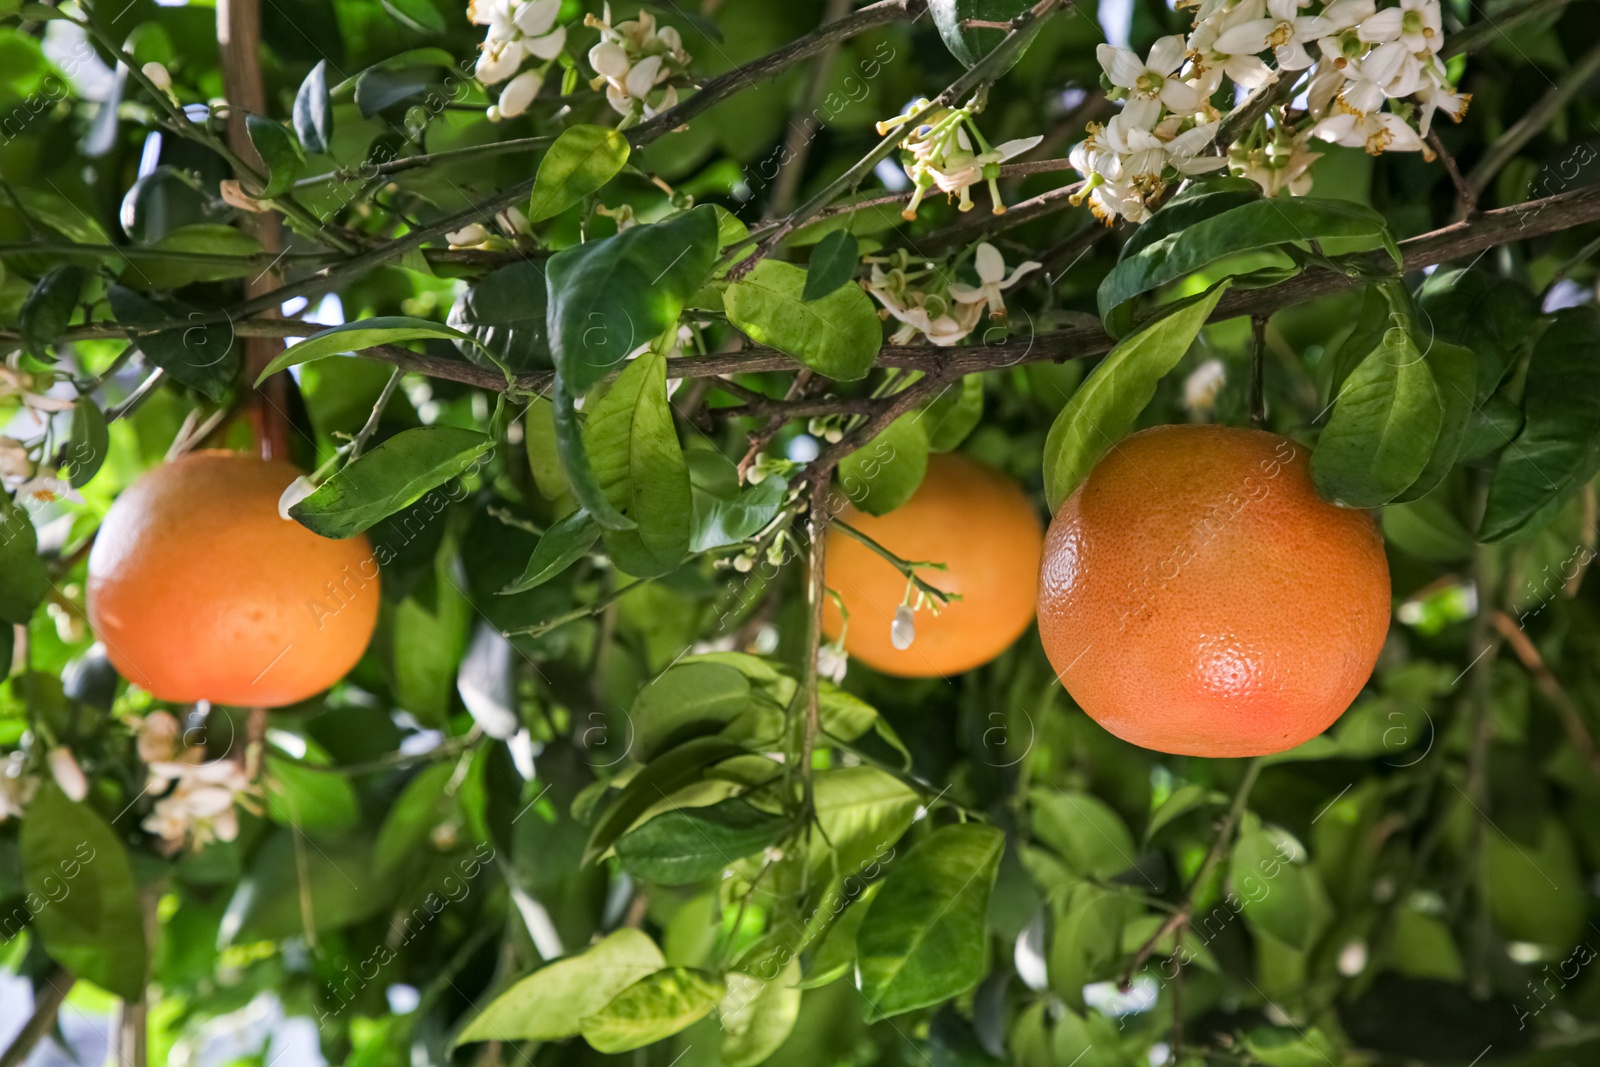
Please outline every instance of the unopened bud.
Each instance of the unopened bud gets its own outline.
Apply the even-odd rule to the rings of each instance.
[[[913,610],[909,605],[903,604],[897,608],[896,613],[891,625],[891,641],[895,649],[902,651],[909,649],[915,640],[915,627]]]
[[[51,749],[49,755],[49,766],[55,782],[72,801],[81,802],[86,798],[88,783],[70,748],[63,746]]]

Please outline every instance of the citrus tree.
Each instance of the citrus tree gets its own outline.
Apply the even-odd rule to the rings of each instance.
[[[325,1061],[358,1064],[1015,1064],[1037,1067],[1234,1064],[1580,1064],[1600,1061],[1595,875],[1600,866],[1599,625],[1584,574],[1595,553],[1600,452],[1600,190],[1594,186],[1600,25],[1591,0],[1201,0],[1173,5],[1032,0],[666,0],[285,0],[0,2],[0,524],[0,959],[34,988],[0,1064],[41,1056],[61,1020],[100,1013],[117,1063],[193,1063],[265,1002],[312,1023]],[[239,1062],[275,1063],[290,1046],[264,1041]]]

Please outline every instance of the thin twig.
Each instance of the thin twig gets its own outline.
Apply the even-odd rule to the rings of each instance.
[[[1456,161],[1444,144],[1436,129],[1430,129],[1427,140],[1444,167],[1456,190],[1459,203],[1459,218],[1470,218],[1479,212],[1477,192],[1462,174]]]
[[[1502,611],[1496,610],[1490,614],[1492,625],[1505,639],[1518,659],[1533,678],[1540,691],[1556,709],[1566,732],[1574,747],[1593,769],[1600,773],[1600,752],[1578,706],[1550,669],[1528,635],[1512,618]]]
[[[1251,422],[1257,428],[1264,427],[1266,420],[1266,411],[1264,390],[1267,314],[1252,315],[1252,357],[1249,401]]]
[[[30,1017],[0,1056],[0,1067],[22,1067],[38,1043],[55,1028],[59,1010],[75,983],[75,977],[63,968],[56,967],[45,979],[41,986],[35,991],[34,1008]]]
[[[952,601],[962,599],[961,594],[946,592],[928,583],[917,574],[917,569],[947,570],[947,563],[930,561],[908,561],[890,551],[867,534],[836,516],[832,521],[834,526],[878,555],[900,571],[920,592],[944,606]]]

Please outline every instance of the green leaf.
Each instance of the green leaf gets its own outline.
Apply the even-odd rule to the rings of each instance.
[[[1054,511],[1086,477],[1106,451],[1127,432],[1154,395],[1158,381],[1179,363],[1229,285],[1225,280],[1200,295],[1172,306],[1172,310],[1119,343],[1076,391],[1054,421],[1046,439],[1043,462],[1047,505]]]
[[[327,154],[333,138],[333,108],[327,84],[327,61],[321,59],[308,74],[298,89],[293,106],[292,114],[294,129],[305,151],[314,154]]]
[[[583,861],[586,865],[604,854],[637,817],[662,798],[699,777],[706,767],[745,752],[742,747],[730,741],[715,737],[702,737],[682,744],[649,762],[627,784],[595,823],[586,846]]]
[[[0,622],[19,625],[26,625],[50,588],[51,583],[45,564],[37,555],[37,534],[29,514],[13,503],[10,497],[0,493]]]
[[[268,170],[268,178],[260,193],[261,198],[270,199],[281,195],[288,190],[304,169],[305,162],[299,142],[282,124],[254,113],[246,116],[247,131],[253,146]]]
[[[546,330],[546,294],[543,271],[537,263],[522,261],[496,269],[463,290],[450,310],[448,324],[474,340],[455,342],[464,357],[482,366],[503,368],[520,375],[553,367]]]
[[[1434,378],[1442,410],[1441,427],[1432,452],[1421,473],[1408,489],[1399,495],[1397,502],[1411,501],[1430,493],[1447,475],[1459,458],[1470,417],[1476,405],[1474,398],[1478,371],[1478,358],[1472,350],[1435,338],[1424,357]]]
[[[758,484],[740,487],[735,464],[719,452],[706,448],[690,448],[685,451],[691,486],[693,506],[689,552],[698,553],[743,542],[767,526],[776,517],[789,488],[783,478],[770,474]]]
[[[553,404],[548,397],[538,396],[529,403],[524,422],[524,435],[525,447],[535,482],[541,496],[548,500],[556,500],[572,492],[562,465],[557,447]]]
[[[268,816],[275,822],[311,834],[337,834],[354,828],[360,821],[359,801],[348,779],[332,771],[311,768],[269,753],[267,757],[265,791]]]
[[[752,693],[751,683],[743,673],[728,665],[711,662],[690,662],[671,667],[643,688],[634,700],[630,713],[634,734],[634,747],[639,759],[646,761],[693,737],[717,733],[750,705]]]
[[[1548,816],[1532,828],[1532,840],[1514,841],[1493,824],[1485,829],[1479,864],[1480,886],[1497,930],[1508,939],[1533,942],[1562,950],[1582,936],[1587,910],[1584,871],[1569,835],[1559,821]]]
[[[605,1007],[611,1000],[634,983],[667,965],[655,943],[639,930],[625,927],[612,933],[582,954],[557,961],[518,981],[488,1005],[459,1035],[456,1045],[480,1041],[553,1041],[578,1035],[582,1021]]]
[[[82,268],[70,265],[58,265],[47,271],[31,289],[22,304],[19,314],[19,324],[25,348],[36,358],[49,361],[48,347],[65,332],[78,302],[86,276]]]
[[[493,439],[482,433],[436,424],[402,431],[346,466],[289,510],[291,515],[305,527],[327,538],[344,538],[360,533],[384,518],[411,505],[430,490],[460,475],[493,446]]]
[[[439,79],[431,68],[417,66],[393,68],[378,66],[369,69],[357,76],[353,98],[363,118],[371,118],[387,108],[422,94]]]
[[[1257,1027],[1245,1035],[1244,1044],[1253,1059],[1269,1067],[1323,1067],[1342,1058],[1336,1046],[1317,1028],[1302,1030],[1298,1028]]]
[[[210,223],[196,223],[178,227],[165,233],[152,247],[159,251],[202,254],[234,258],[216,262],[143,260],[137,269],[123,272],[123,279],[136,279],[141,285],[161,289],[175,289],[199,282],[216,281],[258,275],[262,268],[244,257],[260,255],[263,247],[250,235],[232,226]]]
[[[229,323],[170,328],[137,336],[133,340],[148,362],[162,369],[175,380],[218,402],[227,397],[239,374],[242,345],[238,344]],[[119,325],[141,327],[201,317],[201,312],[173,301],[154,301],[120,285],[107,286],[107,299]]]
[[[456,771],[455,764],[448,761],[427,766],[409,782],[392,804],[376,837],[373,856],[373,872],[379,879],[386,879],[404,867],[407,862],[427,846],[429,836],[437,826],[448,818],[456,803],[446,795],[446,789]]]
[[[522,575],[500,592],[504,595],[515,594],[537,587],[563,572],[589,551],[600,535],[600,528],[588,513],[580,509],[549,527],[539,541]]]
[[[104,415],[96,404],[89,397],[81,397],[74,403],[69,447],[66,454],[65,471],[72,488],[81,488],[94,478],[107,456],[109,449],[109,430]]]
[[[594,406],[590,407],[583,433],[584,450],[600,490],[612,506],[632,520],[636,529],[603,532],[608,552],[621,571],[642,579],[673,571],[688,552],[693,504],[688,469],[673,421],[666,391],[666,358],[652,350],[633,360]]]
[[[814,805],[822,839],[812,842],[811,866],[826,877],[847,877],[860,874],[866,867],[888,861],[896,844],[914,820],[922,799],[915,790],[891,775],[871,766],[841,768],[815,774]]]
[[[1320,497],[1348,507],[1371,508],[1396,500],[1419,478],[1433,454],[1444,424],[1445,412],[1433,371],[1408,331],[1397,327],[1390,329],[1342,384],[1331,415],[1312,456],[1312,475]]]
[[[639,980],[612,999],[604,1008],[582,1020],[581,1036],[595,1049],[604,1053],[618,1053],[640,1048],[679,1033],[709,1013],[727,993],[725,983],[718,977],[687,968],[675,967],[658,971]]]
[[[985,915],[1004,846],[1004,833],[990,826],[969,823],[943,827],[927,837],[891,868],[857,937],[859,988],[874,1016],[886,1017],[933,1005],[965,992],[981,979],[986,958]]]
[[[662,885],[685,885],[711,878],[732,863],[778,842],[790,824],[786,817],[760,810],[741,798],[731,798],[709,806],[683,808],[661,814],[620,836],[614,847],[623,868],[641,880]]]
[[[1136,851],[1132,835],[1123,821],[1109,805],[1089,793],[1034,789],[1030,795],[1032,807],[1032,829],[1035,836],[1056,851],[1072,870],[1083,877],[1105,880],[1134,867]]]
[[[1476,267],[1452,270],[1438,270],[1425,279],[1415,301],[1431,336],[1471,349],[1479,358],[1480,372],[1475,398],[1481,403],[1494,392],[1535,330],[1540,305],[1532,292],[1518,281]]]
[[[1111,329],[1115,312],[1129,301],[1230,255],[1289,244],[1340,238],[1381,236],[1387,231],[1383,217],[1370,208],[1348,201],[1309,197],[1253,200],[1200,220],[1153,241],[1120,262],[1102,281],[1097,298],[1101,317]]]
[[[1226,796],[1203,785],[1191,783],[1177,788],[1151,816],[1145,834],[1145,842],[1149,842],[1164,828],[1182,816],[1209,804],[1227,803]]]
[[[982,420],[984,401],[983,377],[979,374],[965,375],[958,383],[951,383],[923,408],[922,420],[928,439],[929,451],[935,453],[948,453],[959,447]]]
[[[952,55],[966,67],[972,67],[1006,38],[1008,31],[989,27],[967,27],[966,22],[974,19],[985,22],[1005,22],[1029,10],[1033,5],[1032,0],[930,0],[928,7],[942,39]],[[1020,51],[1017,56],[990,72],[993,78],[999,78],[1022,57]],[[1039,27],[1037,21],[1027,32],[1031,35],[1037,35]]]
[[[1536,343],[1528,365],[1523,402],[1525,421],[1522,429],[1501,455],[1492,482],[1478,539],[1488,542],[1511,540],[1530,533],[1549,523],[1567,500],[1600,469],[1600,308],[1592,305],[1561,310]]]
[[[837,469],[837,483],[856,507],[870,515],[883,515],[903,505],[913,497],[926,475],[929,447],[921,412],[909,412],[895,420],[871,441],[842,458]]]
[[[856,380],[867,375],[882,344],[882,326],[870,297],[856,285],[841,286],[810,302],[804,298],[808,272],[792,264],[764,258],[747,276],[729,286],[723,298],[729,321],[757,343],[785,352],[816,372],[837,380]]]
[[[1145,222],[1134,229],[1118,254],[1119,261],[1131,259],[1156,242],[1236,207],[1262,200],[1264,195],[1261,187],[1250,179],[1230,176],[1219,176],[1192,182],[1169,200]]]
[[[433,34],[444,34],[448,27],[442,15],[430,0],[382,0],[382,7],[404,25],[418,32]]]
[[[1320,931],[1321,921],[1314,876],[1302,863],[1289,861],[1297,851],[1287,837],[1280,832],[1266,828],[1242,834],[1233,847],[1229,869],[1229,880],[1247,924],[1294,948],[1308,951]]]
[[[859,241],[847,230],[830,231],[813,249],[806,272],[802,301],[810,303],[830,294],[852,281],[859,259]]]
[[[721,1047],[721,1061],[724,1067],[752,1067],[764,1061],[782,1047],[792,1031],[798,1017],[802,996],[799,986],[801,975],[799,958],[792,956],[774,978],[766,980],[739,972],[732,972],[727,977],[727,991],[719,1007],[719,1018],[724,1034]]]
[[[568,392],[581,395],[621,365],[631,353],[675,326],[685,304],[709,277],[717,251],[716,211],[710,206],[702,206],[659,223],[635,226],[616,235],[563,250],[550,258],[546,268],[548,299],[547,328],[557,369]]]
[[[529,223],[536,223],[559,214],[605,186],[627,163],[630,149],[626,136],[614,129],[592,125],[577,125],[568,128],[559,135],[541,160],[536,174],[527,212]]]
[[[350,353],[379,345],[434,338],[479,344],[476,338],[453,327],[423,319],[403,316],[380,316],[359,320],[323,330],[288,348],[271,361],[254,382],[258,386],[273,374],[292,366],[344,353]]]
[[[148,960],[142,913],[128,855],[113,828],[88,805],[71,801],[52,781],[43,782],[20,824],[19,843],[24,882],[34,926],[50,956],[75,975],[129,1001],[144,995]]]
[[[553,426],[557,451],[568,487],[579,504],[606,530],[630,530],[636,528],[634,521],[621,513],[611,502],[597,480],[585,447],[583,427],[573,399],[558,370],[551,394]]]

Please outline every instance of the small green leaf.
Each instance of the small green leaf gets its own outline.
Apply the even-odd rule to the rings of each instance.
[[[1126,434],[1154,395],[1158,381],[1179,363],[1229,285],[1224,281],[1196,297],[1173,305],[1164,315],[1119,343],[1075,392],[1055,420],[1046,439],[1044,457],[1046,501],[1053,512],[1087,476],[1106,451]]]
[[[44,563],[37,555],[37,535],[29,513],[13,503],[10,497],[0,493],[0,622],[19,625],[26,625],[52,585]]]
[[[563,572],[588,552],[600,535],[600,528],[586,512],[580,509],[549,527],[538,543],[522,575],[500,592],[505,595],[515,594],[537,587]]]
[[[557,444],[553,405],[549,397],[541,396],[533,399],[529,404],[524,421],[524,434],[525,448],[538,492],[547,500],[556,500],[572,492],[562,465]]]
[[[983,377],[977,374],[963,376],[959,382],[951,383],[923,409],[922,420],[928,437],[930,453],[948,453],[959,447],[981,421],[984,403]]]
[[[722,979],[690,968],[672,967],[648,975],[621,992],[599,1011],[582,1020],[582,1036],[595,1049],[604,1053],[619,1053],[643,1047],[680,1032],[708,1014],[724,997],[727,990]]]
[[[1131,833],[1123,821],[1109,805],[1089,793],[1036,789],[1031,794],[1033,833],[1065,860],[1069,868],[1083,877],[1106,880],[1134,867],[1136,850]]]
[[[427,492],[461,474],[494,445],[492,439],[483,433],[437,424],[402,431],[349,464],[290,509],[290,515],[311,531],[329,538],[345,538],[364,531],[382,519],[413,504]]]
[[[757,484],[740,487],[735,464],[719,452],[707,448],[693,447],[685,450],[691,486],[693,505],[689,551],[696,553],[743,542],[767,526],[776,516],[787,494],[787,484],[782,477],[770,474]]]
[[[18,833],[24,880],[30,899],[40,902],[32,911],[32,921],[49,955],[74,974],[130,1002],[144,996],[148,955],[137,888],[127,853],[115,830],[88,805],[71,801],[54,782],[45,781],[31,803]]]
[[[379,345],[434,338],[479,344],[476,338],[453,327],[423,319],[403,316],[378,316],[344,324],[323,330],[288,348],[271,361],[258,377],[254,384],[258,386],[273,374],[292,366]]]
[[[841,229],[828,233],[813,249],[806,272],[802,300],[809,303],[826,296],[850,282],[854,275],[859,259],[859,241],[847,230]]]
[[[554,1041],[578,1035],[582,1021],[605,1007],[615,997],[641,979],[663,968],[666,962],[653,940],[637,929],[623,927],[581,954],[556,961],[524,978],[496,998],[457,1038],[457,1045],[481,1041]]]
[[[597,480],[585,447],[585,434],[574,401],[558,370],[551,394],[553,427],[557,452],[568,486],[579,504],[606,530],[632,530],[636,524],[613,505]]]
[[[107,456],[109,449],[109,430],[103,413],[90,397],[81,397],[74,403],[70,439],[65,461],[65,473],[72,488],[81,488],[94,478]]]
[[[778,842],[790,824],[786,817],[760,810],[741,798],[731,798],[706,807],[687,807],[661,814],[620,836],[614,847],[623,868],[641,880],[662,885],[686,885],[710,878],[735,861]]]
[[[418,66],[394,68],[379,66],[368,69],[357,76],[353,98],[363,118],[371,118],[387,108],[422,94],[437,81],[438,77],[431,68]]]
[[[252,145],[268,169],[268,178],[260,193],[261,198],[270,199],[281,195],[288,190],[303,170],[305,161],[298,141],[281,123],[253,113],[246,116],[246,126]]]
[[[546,294],[543,271],[537,263],[522,261],[496,269],[466,288],[453,305],[447,319],[450,326],[472,337],[472,341],[456,341],[456,346],[467,359],[486,367],[502,367],[518,374],[547,370],[553,367],[546,330]]]
[[[442,15],[430,0],[382,0],[382,7],[404,25],[418,32],[432,34],[444,34],[447,30],[447,25]]]
[[[265,790],[268,816],[275,822],[311,834],[337,834],[354,828],[360,821],[359,801],[348,779],[332,770],[317,770],[269,753],[266,759],[266,777]]]
[[[837,483],[856,507],[870,515],[883,515],[903,505],[913,497],[926,475],[929,447],[921,412],[909,412],[898,418],[873,439],[843,458],[837,467]]]
[[[1004,846],[1004,834],[994,827],[973,823],[945,826],[927,837],[891,868],[857,936],[859,988],[874,1017],[886,1017],[933,1005],[965,992],[981,979],[986,958],[985,915]]]
[[[634,729],[634,748],[641,760],[647,761],[692,737],[717,733],[750,705],[752,694],[751,684],[744,674],[729,665],[709,662],[688,662],[670,668],[640,690],[633,703],[629,717]]]
[[[1305,951],[1313,945],[1323,923],[1315,876],[1302,862],[1291,862],[1298,852],[1303,855],[1282,832],[1264,828],[1243,834],[1234,845],[1229,867],[1229,883],[1247,924],[1287,945]]]
[[[882,344],[882,326],[870,297],[856,285],[842,286],[809,303],[803,298],[808,272],[792,264],[764,258],[745,278],[728,286],[723,300],[730,321],[757,343],[783,351],[817,372],[836,380],[855,380],[867,375]]]
[[[595,823],[585,850],[583,863],[588,864],[604,854],[637,817],[662,798],[699,777],[706,767],[745,752],[741,746],[719,737],[702,737],[682,744],[649,762],[627,784]]]
[[[627,163],[630,149],[626,136],[614,129],[591,125],[575,125],[563,131],[540,161],[529,203],[527,217],[530,223],[537,223],[561,213],[606,185]]]
[[[304,150],[314,154],[327,154],[333,138],[333,110],[327,82],[327,61],[321,59],[308,74],[298,89],[293,106],[292,116],[294,128]]]
[[[1600,469],[1600,308],[1591,305],[1560,310],[1536,344],[1528,365],[1523,404],[1526,419],[1521,431],[1501,455],[1491,485],[1479,539],[1488,542],[1516,539],[1549,523],[1567,500]]]
[[[547,328],[557,369],[566,388],[573,395],[582,394],[618,368],[631,353],[675,326],[685,304],[710,276],[717,250],[717,214],[711,206],[702,206],[659,223],[634,226],[616,235],[563,250],[550,258],[545,269],[548,294]],[[590,507],[604,526],[606,519]]]
[[[46,272],[32,288],[23,302],[19,315],[19,324],[26,350],[36,358],[49,361],[48,347],[65,332],[78,302],[86,275],[82,268],[70,265],[57,265]]]

